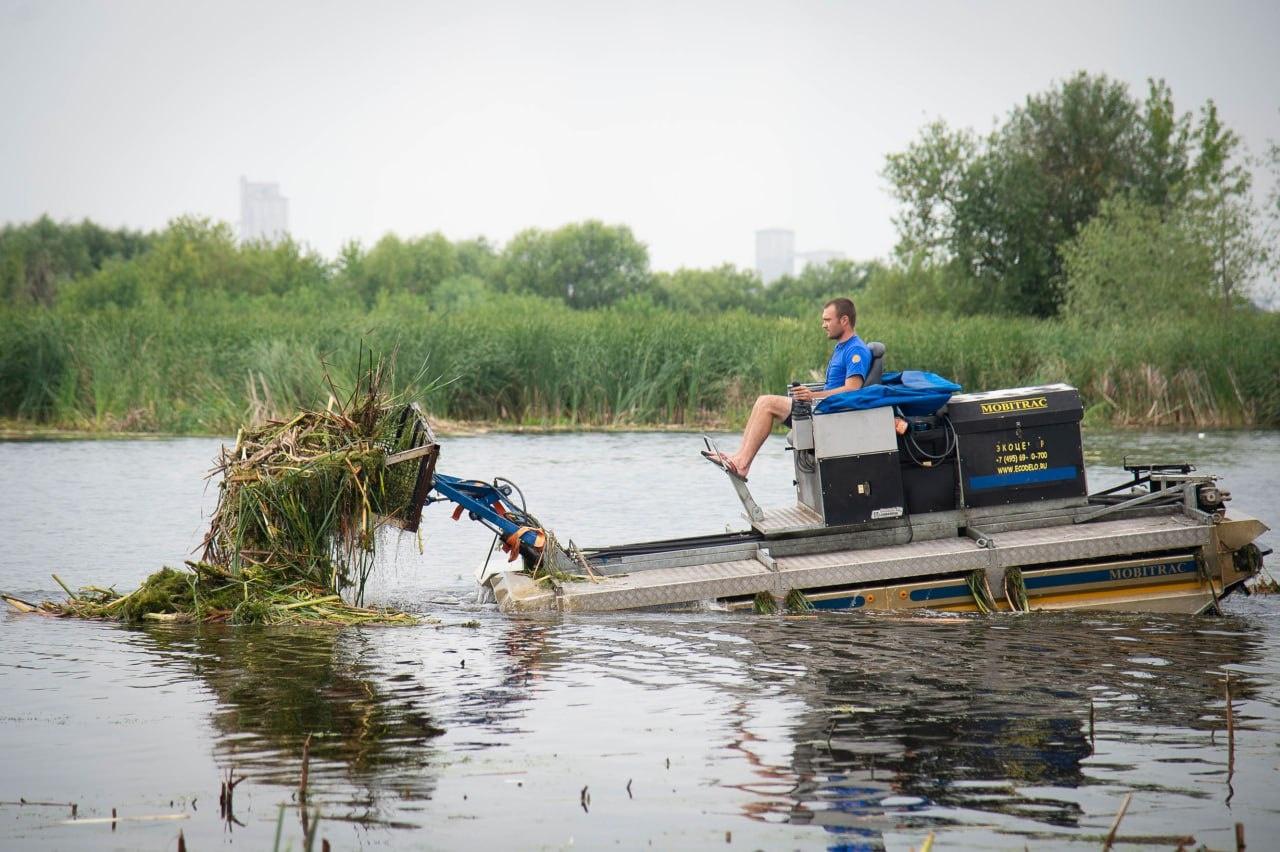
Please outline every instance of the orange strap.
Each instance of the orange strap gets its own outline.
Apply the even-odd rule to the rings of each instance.
[[[452,519],[455,521],[459,520],[465,508],[459,503],[452,514]]]
[[[542,530],[528,526],[521,526],[510,536],[504,541],[503,548],[509,553],[509,557],[508,561],[514,561],[519,552],[519,544],[521,539],[524,534],[531,531],[536,532],[534,547],[540,549],[544,546],[545,540],[545,536]]]

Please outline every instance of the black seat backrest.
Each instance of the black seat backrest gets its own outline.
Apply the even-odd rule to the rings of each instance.
[[[866,378],[863,385],[865,387],[881,383],[882,376],[884,371],[884,364],[883,360],[886,350],[885,344],[879,342],[871,342],[867,344],[872,356],[872,361]]]

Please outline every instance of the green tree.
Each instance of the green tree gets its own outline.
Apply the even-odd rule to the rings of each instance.
[[[355,243],[348,243],[342,250],[339,262],[341,284],[356,292],[367,304],[371,304],[382,294],[400,293],[427,296],[443,281],[464,274],[476,274],[464,266],[462,254],[444,235],[433,233],[405,241],[393,234],[385,235],[366,253]],[[465,257],[471,266],[479,264],[474,247],[468,246]]]
[[[497,277],[502,287],[509,291],[560,299],[574,308],[591,308],[609,305],[627,296],[648,291],[652,286],[647,249],[626,226],[611,226],[592,220],[567,225],[553,231],[530,229],[518,233],[503,250],[499,261]]]
[[[1186,204],[1194,230],[1213,258],[1210,280],[1224,312],[1244,302],[1255,277],[1267,266],[1270,248],[1262,228],[1261,218],[1251,195],[1252,174],[1242,152],[1241,140],[1236,133],[1223,125],[1214,102],[1210,100],[1203,108],[1195,132],[1196,156],[1190,172]]]
[[[1280,307],[1280,276],[1280,143],[1273,140],[1269,142],[1265,161],[1270,179],[1270,186],[1264,201],[1265,218],[1264,223],[1264,244],[1267,248],[1267,259],[1266,270],[1270,276],[1270,280],[1258,295],[1261,302],[1274,310]]]
[[[1212,304],[1211,284],[1213,260],[1212,251],[1204,244],[1189,213],[1176,210],[1174,215],[1133,198],[1118,196],[1104,202],[1101,212],[1061,249],[1067,279],[1065,315],[1073,321],[1088,325],[1131,322],[1163,315],[1194,318]]]
[[[77,224],[55,222],[46,215],[29,224],[7,225],[0,229],[0,300],[11,304],[30,303],[49,305],[54,302],[61,287],[71,280],[90,274],[112,259],[128,259],[148,250],[153,239],[152,235],[125,229],[109,230],[87,220]]]
[[[464,274],[442,281],[432,295],[431,308],[446,311],[457,310],[477,306],[493,297],[493,290],[485,280],[474,275]]]
[[[1179,115],[1175,108],[1171,90],[1164,80],[1149,80],[1148,95],[1140,115],[1142,144],[1138,150],[1136,197],[1146,204],[1161,208],[1179,203],[1185,192],[1190,169],[1191,135],[1191,114]]]
[[[137,259],[142,298],[166,304],[186,304],[206,294],[247,290],[238,274],[239,248],[229,224],[198,217],[179,217],[159,234],[151,251]]]
[[[972,289],[983,310],[1049,316],[1056,314],[1063,297],[1062,260],[1058,249],[1095,216],[1103,201],[1119,193],[1131,194],[1148,204],[1163,207],[1180,203],[1189,181],[1192,140],[1189,116],[1177,114],[1169,87],[1162,81],[1150,81],[1146,100],[1139,104],[1122,82],[1082,72],[1015,107],[998,129],[981,141],[934,121],[906,151],[889,156],[884,173],[902,207],[895,220],[899,233],[898,262],[921,270],[932,265],[958,264],[958,270],[977,284]],[[958,283],[961,277],[944,276]]]
[[[458,274],[473,277],[487,282],[492,280],[496,272],[497,254],[493,246],[484,237],[454,242],[457,259]]]
[[[956,255],[976,277],[991,280],[990,290],[1015,312],[1044,316],[1055,314],[1060,300],[1060,263],[1057,248],[1094,215],[1103,200],[1114,192],[1137,184],[1139,139],[1137,109],[1125,85],[1103,76],[1092,77],[1081,73],[1051,91],[1031,97],[1013,113],[963,180],[956,212]]]
[[[951,257],[955,225],[954,216],[961,199],[961,188],[979,145],[970,131],[953,131],[940,119],[925,126],[917,141],[910,144],[904,152],[888,155],[882,175],[890,182],[893,195],[904,208],[892,219],[899,232],[898,257],[905,259],[915,258],[921,262],[944,262]]]
[[[758,275],[753,271],[739,269],[730,263],[710,269],[696,269],[682,268],[670,273],[657,273],[654,277],[655,296],[659,304],[678,311],[695,313],[757,308],[763,289]]]
[[[143,304],[157,306],[192,306],[242,297],[295,295],[303,292],[330,293],[330,267],[320,256],[289,239],[273,243],[238,244],[228,224],[195,217],[182,217],[171,222],[167,228],[152,238],[149,251],[126,259],[111,258],[98,270],[63,284],[58,303],[69,309],[94,309],[112,305],[128,308]]]
[[[989,299],[979,288],[979,283],[955,262],[939,263],[926,261],[921,255],[899,260],[891,266],[874,266],[868,279],[865,294],[857,302],[860,312],[866,307],[868,315],[912,316],[929,315],[965,315],[989,312]]]
[[[850,297],[855,299],[867,288],[867,283],[878,267],[875,262],[865,263],[839,259],[823,264],[810,264],[805,266],[798,275],[782,277],[765,288],[762,299],[763,309],[771,313],[808,318],[818,313],[825,302],[838,297]]]

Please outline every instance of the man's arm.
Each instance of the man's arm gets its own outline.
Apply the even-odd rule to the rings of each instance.
[[[795,398],[805,401],[816,401],[836,394],[860,389],[863,385],[863,379],[859,377],[849,377],[842,387],[830,390],[814,392],[802,385],[792,389],[792,394]],[[895,432],[899,435],[903,435],[907,431],[908,425],[907,421],[901,417],[895,415]]]
[[[847,378],[843,386],[829,390],[813,391],[802,385],[793,389],[792,394],[796,399],[803,401],[817,401],[837,394],[860,389],[864,381],[862,377],[853,376]]]

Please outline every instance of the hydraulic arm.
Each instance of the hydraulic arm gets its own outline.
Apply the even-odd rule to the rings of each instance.
[[[535,560],[539,557],[546,543],[546,534],[540,523],[521,506],[516,506],[511,497],[514,486],[494,484],[473,480],[465,480],[436,472],[433,479],[432,489],[425,501],[427,505],[436,502],[448,501],[457,504],[452,518],[459,519],[464,511],[474,520],[493,530],[501,542],[503,550],[509,554],[509,561],[513,561],[522,553]]]

